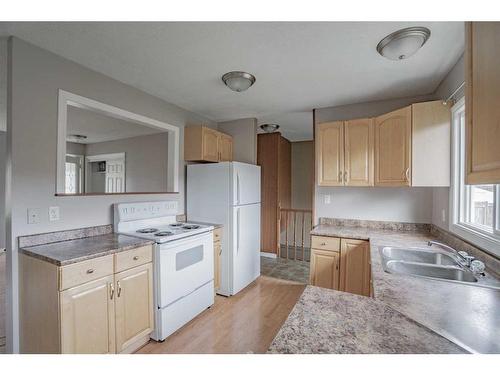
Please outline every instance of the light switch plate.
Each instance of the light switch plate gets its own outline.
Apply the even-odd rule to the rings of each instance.
[[[60,219],[60,211],[58,206],[51,206],[53,207],[49,207],[48,213],[49,217],[49,221],[56,221]]]
[[[41,211],[39,208],[29,208],[27,211],[27,220],[28,224],[36,224],[40,223],[40,219]]]
[[[444,209],[442,209],[442,221],[443,223],[446,222],[446,210]]]
[[[331,202],[331,196],[329,194],[325,194],[327,195],[324,195],[324,204],[330,204]]]

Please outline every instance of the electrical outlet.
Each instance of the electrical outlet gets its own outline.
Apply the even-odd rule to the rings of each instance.
[[[331,197],[328,193],[327,195],[324,195],[324,203],[326,204],[330,204],[331,202]]]
[[[442,221],[443,223],[446,222],[446,210],[444,209],[442,209]]]
[[[52,206],[54,207],[49,207],[48,213],[49,217],[49,221],[56,221],[60,219],[60,211],[58,206]]]
[[[40,223],[40,219],[41,211],[39,208],[29,208],[27,211],[27,220],[28,224],[36,224]]]

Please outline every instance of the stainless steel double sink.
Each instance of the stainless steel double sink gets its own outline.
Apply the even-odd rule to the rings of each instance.
[[[476,284],[480,281],[480,277],[461,265],[457,257],[450,253],[439,249],[404,247],[394,247],[386,246],[379,249],[384,270],[389,273],[403,274],[427,278],[437,279],[455,282],[471,284]]]

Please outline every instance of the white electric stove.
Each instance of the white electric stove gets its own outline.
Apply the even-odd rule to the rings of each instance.
[[[147,239],[155,242],[153,258],[154,272],[155,328],[151,336],[155,341],[162,341],[167,337],[214,303],[213,226],[194,223],[180,223],[175,220],[178,212],[178,203],[174,201],[162,201],[160,202],[123,203],[114,205],[114,226],[115,232],[131,236]]]

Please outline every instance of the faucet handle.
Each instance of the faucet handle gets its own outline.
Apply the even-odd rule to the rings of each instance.
[[[483,273],[485,269],[485,264],[481,261],[477,260],[473,260],[470,267],[473,273]]]
[[[465,251],[458,251],[458,255],[459,254],[465,258],[469,256],[467,252]]]

